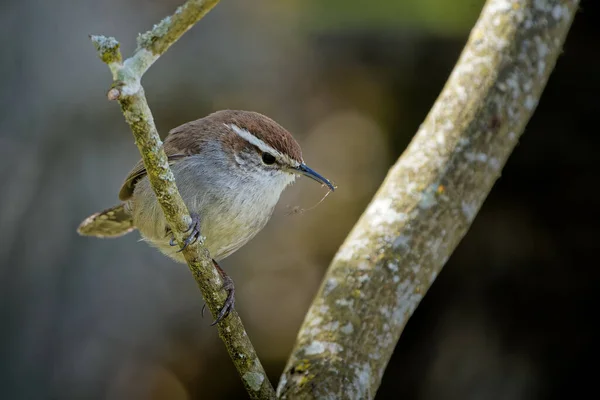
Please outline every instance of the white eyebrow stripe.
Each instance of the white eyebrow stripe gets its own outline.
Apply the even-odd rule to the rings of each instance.
[[[230,128],[239,136],[253,145],[259,148],[261,151],[269,153],[273,155],[278,158],[282,159],[291,166],[296,167],[300,165],[300,163],[286,155],[273,148],[258,138],[253,134],[247,130],[236,125],[232,123],[233,124],[226,124],[224,125]]]
[[[267,152],[279,157],[284,157],[281,153],[265,143],[247,130],[240,127],[234,124],[225,125],[230,127],[236,134],[257,147],[263,152]]]

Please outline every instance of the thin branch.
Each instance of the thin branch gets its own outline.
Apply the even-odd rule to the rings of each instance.
[[[278,397],[295,399],[322,398],[366,399],[374,397],[387,364],[404,327],[413,312],[470,226],[532,115],[557,59],[579,3],[575,0],[488,0],[455,68],[438,99],[408,148],[390,171],[378,192],[336,255],[304,322],[278,388]]]
[[[181,246],[191,219],[188,211],[178,191],[174,177],[169,165],[140,81],[147,69],[175,42],[213,7],[217,4],[219,0],[189,0],[171,16],[164,19],[151,30],[138,36],[138,47],[132,57],[123,61],[119,49],[119,44],[116,39],[102,36],[90,36],[101,58],[108,65],[113,75],[113,84],[108,93],[109,99],[119,101],[126,121],[131,128],[148,174],[149,179],[165,215],[168,224],[172,229],[176,239]],[[275,397],[274,390],[270,383],[237,313],[233,310],[228,317],[218,324],[218,330],[251,398],[256,399],[271,399]],[[191,271],[213,316],[215,316],[225,300],[227,294],[222,289],[223,283],[220,276],[213,265],[207,250],[200,241],[193,245],[188,246],[183,253]]]

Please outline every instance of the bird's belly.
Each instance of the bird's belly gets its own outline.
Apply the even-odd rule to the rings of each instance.
[[[251,214],[245,210],[240,210],[236,213],[232,213],[231,210],[218,209],[208,213],[200,214],[200,232],[204,239],[204,243],[212,258],[219,261],[230,255],[251,240],[267,223],[272,213],[272,206],[257,213],[255,208]],[[143,238],[163,253],[176,261],[186,263],[182,253],[177,251],[179,246],[170,246],[170,235],[161,235],[153,230],[149,232],[138,228]]]
[[[207,215],[204,221],[201,220],[201,233],[205,238],[205,245],[214,259],[218,261],[223,259],[237,250],[244,245],[256,235],[266,224],[271,214],[271,210],[264,210],[269,211],[258,215],[254,214],[252,218],[247,218],[247,214],[242,212],[235,215]]]

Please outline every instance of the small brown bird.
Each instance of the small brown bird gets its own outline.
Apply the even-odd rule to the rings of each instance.
[[[202,234],[215,266],[223,277],[228,297],[214,324],[225,317],[234,306],[234,288],[232,280],[219,266],[218,262],[242,247],[266,225],[283,190],[300,175],[308,177],[328,187],[332,192],[335,188],[331,182],[307,166],[303,160],[300,146],[289,132],[271,119],[256,112],[224,110],[185,124],[171,130],[164,142],[164,147],[181,195],[192,216],[191,234],[185,239],[184,248]],[[186,263],[180,250],[175,250],[173,236],[147,177],[143,163],[141,159],[127,177],[119,193],[121,204],[90,216],[82,222],[78,229],[80,235],[103,237],[117,237],[137,229],[145,240],[176,261]]]

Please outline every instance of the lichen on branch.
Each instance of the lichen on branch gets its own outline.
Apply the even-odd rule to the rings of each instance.
[[[138,45],[138,49],[145,49],[158,56],[162,54],[180,37],[199,20],[205,15],[217,4],[219,0],[206,0],[202,1],[188,1],[178,8],[173,15],[165,18],[153,27],[153,29],[145,33],[139,35],[137,41]]]
[[[107,37],[100,35],[89,35],[89,36],[102,60],[104,63],[109,64],[118,63],[119,65],[122,61],[122,57],[119,49],[121,44],[113,37]]]
[[[455,68],[435,104],[409,146],[391,170],[370,204],[343,244],[332,262],[300,330],[295,347],[283,374],[277,390],[279,397],[293,399],[332,398],[365,399],[374,397],[394,348],[408,320],[471,224],[532,115],[557,59],[579,3],[573,0],[488,0]]]
[[[191,220],[187,208],[180,195],[165,153],[141,84],[141,78],[150,66],[175,42],[213,7],[217,4],[219,0],[188,0],[171,16],[164,19],[150,31],[140,35],[138,39],[138,47],[130,58],[123,60],[119,48],[119,43],[115,38],[96,35],[89,35],[100,57],[110,68],[113,78],[113,83],[108,93],[108,99],[119,101],[124,116],[131,129],[145,166],[148,177],[160,205],[177,241],[181,247]],[[218,324],[219,333],[238,371],[250,398],[255,399],[275,399],[275,393],[237,313],[233,311]],[[214,267],[208,252],[200,240],[184,249],[183,254],[211,313],[216,316],[226,297],[221,277]]]

